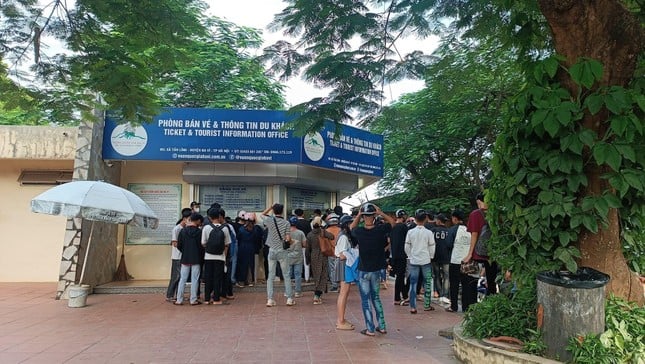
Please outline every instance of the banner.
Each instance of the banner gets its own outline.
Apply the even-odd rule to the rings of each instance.
[[[243,162],[303,164],[362,175],[383,176],[383,137],[363,130],[343,125],[339,136],[334,135],[335,127],[330,121],[322,131],[297,138],[287,126],[294,117],[283,111],[174,108],[168,108],[149,124],[137,125],[122,123],[108,115],[105,124],[103,147],[103,158],[107,160],[147,160],[225,162]]]

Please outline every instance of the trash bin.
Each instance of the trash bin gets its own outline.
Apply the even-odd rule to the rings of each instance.
[[[570,337],[589,334],[599,334],[605,331],[605,287],[611,277],[606,274],[587,267],[580,267],[575,273],[564,271],[550,271],[538,273],[537,278],[538,326],[541,330],[546,349],[547,357],[563,361],[571,360],[571,354],[565,350]]]

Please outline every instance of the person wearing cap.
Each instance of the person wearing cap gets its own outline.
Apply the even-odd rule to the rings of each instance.
[[[339,235],[340,231],[339,222],[339,216],[333,212],[326,217],[326,230],[331,233],[334,237],[333,243],[335,247],[336,242],[335,239]],[[337,259],[332,258],[328,258],[328,270],[329,280],[331,283],[331,287],[329,291],[334,293],[338,292],[338,282],[333,279],[333,275],[336,270]]]
[[[419,271],[422,271],[424,279],[424,297],[423,302],[425,311],[433,311],[434,309],[431,305],[432,279],[432,269],[431,260],[435,252],[435,243],[433,233],[423,225],[427,218],[425,211],[417,211],[415,217],[416,227],[407,232],[405,244],[405,251],[409,259],[410,271],[410,289],[409,293],[410,299],[410,314],[417,314],[416,302],[417,298],[416,292],[417,282],[419,278]]]
[[[190,207],[193,213],[199,213],[200,211],[200,203],[196,201],[192,201],[190,204]]]
[[[387,239],[395,222],[391,216],[384,214],[379,207],[371,203],[366,203],[360,208],[357,216],[350,225],[352,233],[358,243],[359,257],[358,273],[359,277],[359,288],[366,327],[360,334],[374,336],[376,331],[386,335],[387,331],[383,308],[379,295],[380,287],[380,271],[385,268],[386,257],[384,248],[387,244]],[[381,216],[385,222],[378,225],[374,224],[377,216]],[[364,220],[364,226],[359,227],[360,220]],[[378,327],[374,323],[374,314],[378,323]]]
[[[396,222],[390,234],[391,250],[391,258],[390,262],[395,276],[394,303],[396,305],[407,305],[408,301],[409,281],[406,281],[406,276],[407,256],[405,252],[405,239],[408,231],[408,227],[405,223],[407,216],[406,210],[399,209],[395,212]]]
[[[448,234],[448,228],[445,226],[448,219],[446,215],[442,213],[435,214],[435,225],[430,229],[434,235],[435,244],[435,254],[432,260],[432,266],[434,281],[434,290],[433,294],[440,302],[448,304],[450,303],[449,297],[449,266],[451,255],[451,251],[452,247],[448,244],[447,238]]]
[[[290,232],[292,243],[288,251],[288,263],[289,265],[287,277],[293,276],[295,281],[295,290],[294,297],[297,298],[301,297],[302,293],[302,279],[303,255],[303,250],[306,246],[306,237],[304,233],[297,228],[298,217],[292,216],[289,220],[291,228]],[[285,284],[291,284],[290,279],[285,279]]]

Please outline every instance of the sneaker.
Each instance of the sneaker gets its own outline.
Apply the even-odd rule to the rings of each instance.
[[[296,303],[294,299],[292,298],[288,298],[286,302],[286,305],[289,306],[294,306]]]
[[[295,298],[299,298],[303,296],[302,295],[300,292],[296,292],[294,295]]]
[[[450,304],[451,303],[450,299],[449,299],[446,297],[442,297],[441,296],[440,301],[446,304]]]
[[[272,299],[268,299],[266,305],[268,307],[272,307],[276,306],[276,301]]]
[[[248,287],[254,287],[254,283],[250,283],[249,282]]]
[[[243,288],[245,287],[244,285],[239,283],[238,281],[236,284],[235,282],[235,287],[239,288]]]
[[[314,305],[318,305],[322,304],[322,301],[320,297],[318,296],[314,296],[313,303]]]

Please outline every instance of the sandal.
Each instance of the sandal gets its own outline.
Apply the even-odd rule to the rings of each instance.
[[[424,307],[424,311],[434,311],[435,309],[434,307],[430,306],[426,307]]]
[[[359,332],[363,335],[369,336],[374,338],[375,334],[376,333],[368,331],[367,329],[364,329]]]
[[[409,304],[409,299],[403,299],[400,303],[401,306],[408,306]]]
[[[352,324],[346,321],[341,324],[337,324],[336,326],[336,330],[353,330],[356,328]]]
[[[412,314],[417,314],[417,310],[415,309],[411,309],[410,312]]]
[[[377,327],[376,330],[378,332],[381,334],[387,334],[387,330],[386,329],[382,329],[379,327]]]
[[[172,303],[175,305],[183,305],[183,303],[177,302],[176,301]]]

